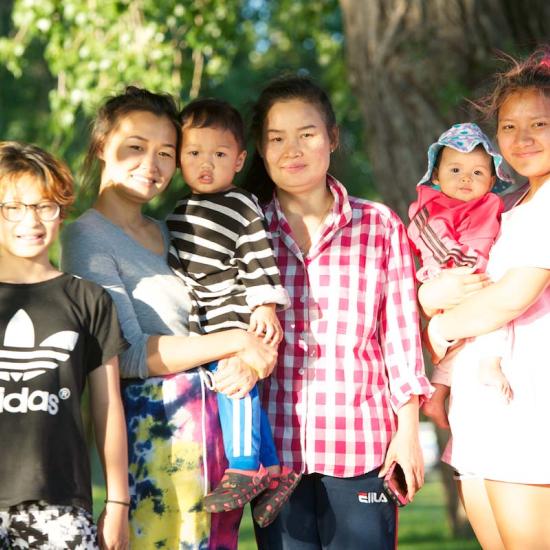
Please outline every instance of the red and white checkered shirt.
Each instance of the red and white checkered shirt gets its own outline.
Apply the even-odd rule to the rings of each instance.
[[[264,382],[263,401],[270,420],[281,463],[307,473],[315,472],[340,477],[357,476],[372,470],[382,464],[389,443],[396,428],[396,411],[414,395],[429,395],[431,387],[425,375],[419,333],[414,267],[404,226],[395,214],[384,205],[348,196],[343,185],[329,176],[327,181],[335,200],[332,211],[318,231],[308,255],[303,257],[276,197],[266,208],[266,217],[283,284],[290,295],[291,307],[279,314],[285,336],[280,346],[278,365],[269,379]]]

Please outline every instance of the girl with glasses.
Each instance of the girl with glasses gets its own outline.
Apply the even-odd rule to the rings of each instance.
[[[123,409],[119,391],[118,355],[126,346],[119,329],[117,317],[109,295],[98,285],[59,271],[50,263],[48,253],[74,196],[72,178],[66,166],[38,147],[14,142],[0,142],[0,437],[4,444],[0,469],[0,548],[52,548],[87,549],[128,547],[128,515],[127,452]],[[90,387],[92,419],[107,486],[106,505],[99,522],[99,537],[92,519],[91,478],[85,432],[80,411],[82,394],[87,379]]]

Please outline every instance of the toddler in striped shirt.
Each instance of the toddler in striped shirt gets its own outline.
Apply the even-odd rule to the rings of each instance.
[[[276,348],[284,335],[274,310],[289,306],[288,292],[281,286],[279,272],[264,225],[263,215],[254,195],[234,186],[234,177],[243,167],[246,156],[243,121],[238,111],[226,102],[214,99],[199,99],[188,104],[181,113],[182,135],[180,162],[184,179],[190,189],[190,194],[178,202],[173,213],[167,219],[172,241],[169,258],[170,265],[185,282],[194,301],[194,308],[190,315],[190,331],[199,334],[240,328],[254,333]],[[300,474],[280,466],[267,416],[260,406],[258,390],[256,386],[243,399],[232,399],[221,393],[217,394],[225,450],[229,465],[219,485],[205,497],[205,506],[209,512],[228,511],[242,506],[255,498],[254,517],[262,527],[272,522],[300,479]],[[212,373],[218,366],[216,362],[206,368]]]

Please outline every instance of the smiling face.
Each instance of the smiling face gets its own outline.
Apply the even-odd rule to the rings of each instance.
[[[301,194],[326,185],[326,177],[330,162],[330,153],[337,143],[337,129],[328,129],[322,114],[316,105],[302,100],[293,99],[274,103],[269,110],[264,124],[261,148],[261,153],[269,176],[280,190],[293,194]]]
[[[133,111],[122,116],[115,127],[107,136],[98,156],[103,163],[101,178],[101,190],[111,189],[126,200],[144,204],[162,192],[167,186],[176,168],[176,154],[177,134],[172,122],[165,116],[157,116],[147,111]]]
[[[537,187],[550,177],[550,98],[537,90],[532,89],[510,94],[499,109],[498,118],[497,140],[502,154],[505,159],[519,174],[528,178],[531,185]]]
[[[27,208],[24,217],[19,221],[8,221],[0,213],[0,261],[13,261],[19,259],[32,259],[38,263],[49,264],[48,255],[48,248],[56,238],[61,222],[59,216],[51,221],[42,221],[34,208]],[[36,205],[46,202],[51,202],[51,198],[44,193],[44,187],[41,181],[31,174],[22,174],[15,176],[6,183],[2,182],[3,193],[0,198],[0,202],[5,203],[17,202],[27,205]]]
[[[434,171],[432,181],[440,186],[442,191],[446,196],[463,201],[470,201],[481,197],[490,191],[497,177],[493,174],[492,157],[480,146],[468,153],[458,151],[450,147],[443,147],[438,167]]]
[[[225,191],[232,187],[234,177],[243,167],[247,151],[242,151],[232,132],[221,128],[200,127],[183,127],[180,161],[183,177],[188,186],[196,193],[213,193]]]

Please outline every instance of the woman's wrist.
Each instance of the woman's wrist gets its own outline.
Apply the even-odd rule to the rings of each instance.
[[[104,501],[105,504],[112,504],[124,507],[130,507],[130,499],[128,498],[123,499],[125,498],[116,499],[106,498]]]
[[[236,328],[225,331],[200,336],[205,339],[204,344],[208,349],[212,350],[213,354],[210,360],[201,361],[201,365],[210,361],[219,360],[237,355],[245,350],[248,344],[248,334],[245,330]]]
[[[245,330],[241,329],[232,329],[224,333],[230,336],[230,349],[228,355],[234,355],[245,350],[247,346],[248,342],[249,334]]]
[[[399,408],[397,412],[398,421],[397,432],[407,433],[418,431],[419,419],[419,396],[415,394],[410,396],[410,399]]]

